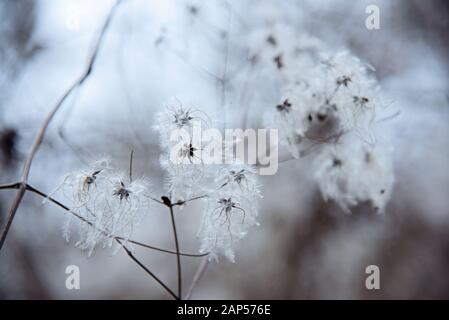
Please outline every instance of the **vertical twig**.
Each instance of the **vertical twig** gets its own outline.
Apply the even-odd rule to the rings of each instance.
[[[226,105],[225,107],[226,101],[227,79],[228,66],[229,54],[229,41],[231,25],[231,20],[232,14],[229,2],[224,2],[228,9],[228,24],[226,34],[225,42],[224,57],[224,61],[223,72],[221,76],[219,81],[221,88],[220,108],[219,112],[223,114],[223,120],[224,118],[223,125],[224,125],[223,130],[226,126]]]
[[[181,263],[181,259],[179,245],[177,232],[174,214],[173,207],[174,206],[170,204],[169,208],[170,210],[171,219],[173,230],[175,243],[177,262],[178,283],[178,293],[179,299],[182,299],[182,278]]]
[[[17,211],[22,201],[27,189],[28,179],[32,163],[37,152],[45,136],[47,129],[54,117],[61,108],[61,107],[66,100],[75,89],[82,85],[91,73],[104,37],[112,19],[114,13],[121,0],[117,0],[113,7],[111,9],[104,23],[94,44],[85,69],[79,78],[75,80],[73,84],[67,89],[59,99],[54,107],[46,117],[37,135],[25,162],[19,187],[8,214],[6,222],[1,232],[0,241],[0,251],[3,246]]]
[[[133,180],[133,174],[132,176],[133,168],[133,160],[134,150],[131,150],[130,157],[129,172],[129,174],[130,184]]]
[[[195,274],[191,284],[188,291],[187,295],[185,296],[185,300],[189,300],[196,286],[199,282],[205,273],[208,265],[209,263],[209,256],[205,256],[202,260]]]

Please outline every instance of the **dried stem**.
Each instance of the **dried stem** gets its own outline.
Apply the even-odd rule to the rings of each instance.
[[[4,226],[1,232],[0,239],[0,250],[2,249],[15,216],[26,192],[29,191],[45,198],[67,211],[91,226],[94,227],[91,223],[68,208],[68,207],[35,188],[31,187],[28,183],[29,176],[34,158],[38,151],[44,139],[48,128],[53,119],[69,96],[84,83],[91,73],[106,33],[116,9],[122,0],[117,0],[111,9],[103,24],[97,37],[93,44],[93,47],[84,71],[68,88],[57,101],[55,105],[47,115],[38,133],[26,158],[20,181],[20,182],[0,186],[0,190],[7,189],[18,189],[10,209]],[[178,277],[178,296],[162,281],[134,256],[132,252],[122,243],[123,238],[112,236],[124,249],[129,257],[164,288],[174,299],[182,299],[182,284],[181,255],[192,256],[205,256],[201,255],[182,254],[179,249],[179,245],[173,208],[176,205],[181,205],[180,201],[179,203],[169,205],[176,249]],[[171,251],[154,247],[130,240],[128,242],[148,248],[168,253],[174,253]],[[132,164],[133,152],[131,152],[130,163],[130,179],[132,182]],[[200,279],[194,280],[194,284]],[[188,296],[190,296],[192,288],[191,289]],[[164,204],[167,203],[157,201]]]
[[[202,260],[195,274],[191,284],[188,291],[187,295],[185,296],[185,300],[189,300],[195,288],[205,273],[206,270],[209,263],[209,257],[207,256],[205,256]]]
[[[177,300],[181,299],[181,295],[178,296],[153,273],[134,256],[133,253],[121,242],[123,241],[154,250],[177,255],[178,267],[178,282],[181,283],[180,270],[180,256],[197,257],[203,257],[209,254],[208,253],[199,255],[180,253],[178,243],[176,229],[172,207],[170,207],[174,229],[176,248],[176,252],[159,248],[142,243],[132,240],[126,240],[123,238],[110,235],[105,231],[99,230],[107,236],[111,237],[122,246],[130,258],[137,264],[162,286],[165,290]],[[65,205],[37,189],[27,184],[25,190],[36,194],[55,204],[70,213],[90,226],[96,228],[92,223],[71,210]],[[0,190],[13,189],[21,188],[22,184],[20,182],[3,185],[0,185]],[[181,289],[180,284],[177,289]]]
[[[208,195],[200,195],[202,196],[198,196],[185,200],[180,200],[175,203],[172,204],[172,206],[181,206],[189,202],[196,200],[202,199],[208,197]]]
[[[176,250],[177,263],[178,283],[178,295],[181,300],[182,297],[182,279],[181,262],[181,258],[180,254],[178,238],[175,220],[173,208],[173,204],[169,206],[170,211],[171,219],[173,230],[175,244]]]
[[[134,150],[132,150],[130,154],[130,159],[129,170],[129,174],[130,184],[133,180],[133,162]]]
[[[7,219],[0,236],[0,251],[3,246],[17,211],[27,190],[27,186],[29,175],[34,158],[45,136],[47,129],[54,117],[59,111],[66,100],[75,89],[81,86],[90,75],[97,58],[99,50],[103,42],[104,37],[109,26],[115,11],[115,10],[122,0],[117,0],[111,9],[95,41],[85,69],[79,78],[74,81],[58,100],[56,104],[46,117],[37,135],[25,162],[19,187],[8,214]]]
[[[122,244],[121,240],[120,240],[116,238],[115,239],[124,249],[129,257],[137,264],[148,274],[162,286],[174,299],[178,300],[181,298],[175,294],[170,288],[153,273],[142,263],[137,259],[134,255],[126,246]]]
[[[90,226],[100,231],[105,235],[112,238],[125,241],[125,238],[121,237],[114,236],[104,231],[97,228],[89,221],[82,217],[65,205],[58,201],[36,188],[29,185],[26,186],[26,191],[28,191],[38,195],[65,210],[74,216]],[[140,242],[128,238],[127,242],[146,248],[157,251],[171,254],[176,255],[177,253],[176,251],[168,250],[153,246]],[[15,183],[0,185],[0,190],[13,189],[18,189],[22,183],[18,182]],[[180,252],[179,255],[188,257],[192,257],[197,258],[206,256],[210,253],[199,254],[195,254],[187,253]]]

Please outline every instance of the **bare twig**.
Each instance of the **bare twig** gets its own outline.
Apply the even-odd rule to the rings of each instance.
[[[120,240],[126,240],[122,237],[114,236],[106,232],[95,227],[92,223],[73,211],[65,205],[58,201],[36,188],[31,186],[28,183],[26,190],[38,195],[58,206],[71,214],[85,223],[96,229],[100,231],[105,235],[112,238]],[[175,255],[178,253],[175,251],[169,250],[153,246],[140,242],[128,238],[127,242],[139,246],[157,251],[171,254]],[[18,189],[21,185],[20,182],[15,183],[0,185],[0,190],[13,189]],[[188,257],[192,257],[197,258],[206,256],[210,253],[198,254],[186,253],[180,252],[179,255]]]
[[[162,201],[158,199],[153,197],[149,197],[151,200],[158,203],[169,207],[172,206],[181,206],[189,202],[201,199],[206,198],[209,196],[207,195],[201,195],[185,200],[180,200],[172,204],[170,200],[167,204],[167,202]],[[162,196],[161,199],[168,199],[168,197],[164,196]]]
[[[103,42],[104,37],[112,19],[115,10],[122,0],[117,0],[111,9],[95,41],[85,69],[79,78],[74,81],[58,100],[56,104],[46,117],[37,135],[25,162],[19,187],[8,214],[7,219],[0,236],[0,250],[1,250],[5,241],[14,218],[26,192],[29,175],[34,158],[45,136],[47,129],[54,117],[61,108],[63,104],[73,91],[84,83],[91,73],[97,57],[100,48]]]
[[[6,185],[0,185],[0,190],[14,189],[18,189],[20,186],[20,182],[16,182],[18,183],[4,184]]]
[[[202,199],[208,197],[208,195],[199,195],[201,196],[197,196],[186,200],[180,200],[175,203],[171,204],[174,206],[181,206],[187,203],[195,200]]]
[[[132,240],[128,240],[128,242],[142,247],[162,252],[176,255],[178,253],[175,251],[173,251],[152,246],[139,242]],[[190,257],[195,257],[195,258],[207,256],[210,253],[198,254],[194,254],[179,252],[180,257],[181,256]],[[120,240],[124,240],[124,239],[120,237],[115,237]]]
[[[132,150],[130,154],[130,159],[129,170],[129,174],[130,184],[133,180],[133,162],[134,150]]]
[[[223,114],[223,120],[224,118],[223,127],[224,131],[226,124],[226,105],[225,107],[226,102],[227,78],[228,66],[230,49],[229,46],[229,41],[232,15],[231,8],[228,2],[225,2],[226,6],[228,6],[228,24],[226,33],[224,53],[224,63],[223,72],[220,78],[219,83],[221,88],[220,109],[218,112]]]
[[[163,204],[165,203],[160,200],[153,197],[149,197],[150,200],[151,198],[151,200],[160,204],[165,205]]]
[[[139,242],[129,239],[127,240],[122,237],[113,236],[106,232],[95,227],[92,223],[76,213],[71,210],[68,207],[39,190],[27,184],[26,187],[26,191],[29,191],[38,195],[57,205],[58,206],[67,211],[90,226],[98,230],[107,236],[112,238],[122,246],[130,258],[150,275],[154,279],[171,295],[178,300],[181,296],[178,297],[173,291],[166,286],[160,279],[138,260],[132,253],[122,242],[123,241],[154,250],[158,251],[177,255],[178,263],[180,259],[180,256],[195,257],[203,257],[209,254],[208,253],[199,255],[189,254],[179,252],[178,246],[176,252],[152,246]],[[0,185],[0,190],[13,189],[17,189],[21,187],[21,183],[13,183],[11,184]],[[176,230],[175,232],[175,237],[177,240]]]
[[[80,90],[79,86],[77,89],[73,91],[71,95],[72,97],[70,104],[66,108],[67,112],[62,119],[57,129],[58,135],[63,143],[64,143],[80,162],[86,165],[90,162],[86,159],[86,152],[80,147],[75,143],[69,140],[65,133],[64,128],[65,125],[73,111],[75,107],[78,95]]]
[[[188,291],[187,295],[185,296],[185,300],[189,300],[196,286],[199,282],[205,273],[208,265],[209,263],[209,257],[207,256],[205,256],[202,260],[195,274],[191,284]]]
[[[123,247],[129,257],[137,264],[148,274],[162,286],[174,299],[178,300],[181,298],[175,294],[170,288],[153,273],[142,263],[137,259],[134,255],[126,246],[122,244],[121,240],[120,240],[116,238],[115,240]]]
[[[177,263],[178,283],[178,295],[181,300],[182,297],[182,279],[181,262],[181,258],[180,254],[178,238],[175,220],[173,208],[173,204],[169,206],[173,231],[176,250]]]

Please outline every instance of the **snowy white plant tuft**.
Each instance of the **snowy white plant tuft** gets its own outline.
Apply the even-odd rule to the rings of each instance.
[[[313,175],[324,200],[334,200],[346,213],[360,203],[369,202],[380,213],[384,212],[392,191],[394,181],[390,147],[377,138],[376,128],[387,107],[381,96],[379,86],[374,76],[374,68],[345,51],[334,52],[319,40],[303,34],[298,37],[295,30],[285,24],[274,24],[267,28],[256,31],[245,45],[252,58],[251,62],[259,71],[277,79],[279,84],[279,101],[264,114],[265,126],[279,129],[280,144],[285,146],[295,159],[309,154],[313,159]],[[237,245],[247,234],[250,228],[257,225],[258,206],[261,196],[258,174],[254,166],[235,161],[231,164],[207,164],[203,162],[203,151],[208,141],[207,137],[203,137],[206,129],[219,127],[208,114],[197,108],[185,107],[177,100],[157,114],[154,129],[158,134],[161,148],[160,163],[165,175],[167,196],[163,203],[172,209],[174,204],[184,205],[193,200],[200,199],[205,204],[198,234],[201,243],[200,252],[210,253],[209,258],[217,259],[222,255],[234,262]],[[76,245],[92,253],[97,244],[112,246],[114,237],[129,239],[136,224],[148,209],[150,197],[145,179],[131,181],[130,177],[114,172],[107,161],[98,161],[85,170],[69,174],[64,181],[62,189],[71,202],[71,210],[79,215],[78,224],[79,240]],[[222,143],[222,159],[233,159],[234,141]]]
[[[173,200],[182,201],[198,196],[204,193],[201,187],[204,176],[205,167],[202,163],[201,158],[202,141],[197,139],[193,142],[193,128],[195,124],[201,123],[201,129],[203,130],[209,126],[207,116],[203,112],[196,109],[169,105],[163,112],[159,112],[156,116],[157,121],[153,128],[158,133],[161,149],[160,163],[166,174],[166,189]],[[195,144],[200,142],[200,146]]]
[[[142,178],[131,181],[129,175],[114,172],[106,160],[96,162],[85,170],[71,173],[67,175],[61,187],[64,195],[70,202],[70,211],[74,214],[69,216],[63,231],[64,236],[69,242],[70,232],[75,223],[79,239],[75,246],[87,251],[90,256],[98,244],[104,247],[114,247],[114,237],[121,238],[125,244],[131,238],[134,228],[148,211],[149,199],[149,185],[146,180]]]
[[[372,147],[365,145],[356,144],[350,145],[326,149],[317,158],[315,176],[324,199],[334,199],[341,207],[345,212],[350,213],[350,207],[359,203],[370,202],[374,209],[381,213],[385,212],[385,207],[391,196],[392,188],[394,180],[392,169],[390,150],[381,149],[380,147]]]
[[[217,259],[220,254],[225,255],[230,261],[235,262],[235,248],[239,241],[245,237],[249,228],[258,225],[256,218],[258,214],[258,202],[261,197],[260,186],[258,183],[258,177],[255,171],[251,166],[242,164],[226,166],[217,171],[215,182],[207,200],[207,205],[204,211],[199,234],[201,241],[201,252],[210,252],[210,257]]]
[[[257,225],[256,221],[258,202],[261,197],[260,188],[256,171],[252,166],[236,162],[228,165],[206,164],[202,162],[203,138],[193,141],[188,138],[182,137],[174,141],[170,139],[173,133],[185,128],[187,132],[191,135],[195,119],[186,115],[184,109],[174,109],[170,107],[158,114],[159,123],[154,128],[159,134],[162,149],[161,164],[166,173],[167,181],[167,190],[174,201],[185,201],[197,197],[204,197],[206,203],[200,228],[198,234],[201,244],[200,252],[204,253],[208,252],[210,259],[217,259],[221,254],[234,262],[236,245],[238,241],[244,238],[250,227]],[[232,158],[226,154],[231,148],[225,148],[223,158]],[[179,121],[181,112],[184,112],[183,121]],[[201,112],[206,119],[210,119],[210,117]],[[173,153],[178,161],[173,161]],[[200,121],[204,121],[203,117]]]
[[[34,192],[69,213],[62,233],[68,243],[73,234],[76,239],[75,246],[90,255],[100,247],[110,249],[115,253],[120,249],[176,300],[190,297],[206,265],[201,263],[187,295],[181,290],[186,281],[182,274],[183,257],[206,257],[211,260],[227,259],[234,263],[242,241],[258,224],[259,204],[262,198],[259,170],[261,175],[275,174],[283,161],[308,157],[306,172],[314,181],[312,188],[321,194],[324,201],[334,201],[346,214],[367,204],[380,214],[385,213],[394,188],[392,148],[381,136],[380,124],[393,117],[383,96],[372,66],[360,60],[344,48],[333,48],[303,31],[307,28],[292,4],[262,3],[248,15],[237,14],[247,9],[248,3],[209,2],[177,5],[177,1],[159,8],[153,7],[131,24],[125,21],[110,22],[122,1],[117,0],[91,48],[85,74],[73,84],[47,115],[29,155],[22,181],[1,185],[0,189],[19,189],[0,240],[1,249],[15,214],[26,192]],[[122,92],[115,94],[114,110],[106,110],[105,116],[129,115],[134,121],[138,109],[155,121],[153,127],[160,144],[160,167],[164,174],[164,192],[157,197],[151,194],[149,182],[144,178],[133,178],[133,151],[130,158],[129,173],[113,168],[108,159],[100,159],[80,170],[68,174],[55,192],[49,195],[27,184],[31,163],[56,113],[73,97],[73,105],[77,104],[76,90],[81,90],[98,63],[103,40],[111,26],[116,32],[120,26],[145,32],[151,29],[144,52],[150,55],[140,55],[141,44],[137,38],[128,42],[130,50],[124,50],[118,57]],[[133,58],[142,69],[161,76],[159,83],[152,81],[155,100],[168,90],[176,90],[190,99],[207,104],[207,113],[197,107],[184,105],[176,97],[154,117],[148,104],[145,108],[133,94],[141,76],[126,66],[126,58]],[[164,217],[170,219],[171,228],[162,233],[172,237],[173,243],[165,249],[137,241],[133,237],[135,229],[152,208],[151,202],[165,209]],[[134,254],[132,245],[176,256],[178,288],[175,292],[147,267]],[[198,254],[187,253],[179,235],[176,216],[194,201],[201,205],[199,222],[187,216],[185,222],[197,224]],[[118,144],[104,146],[101,140],[89,142],[90,148],[120,148]],[[279,146],[284,149],[287,159],[278,156]],[[120,128],[114,128],[114,134],[127,134]],[[65,132],[67,121],[62,121],[59,128]],[[59,191],[63,202],[52,198]],[[70,128],[75,129],[83,124],[76,121]],[[138,141],[142,148],[151,141]],[[133,126],[132,132],[137,139],[139,135]],[[96,115],[86,112],[86,119]],[[239,123],[234,129],[226,125]],[[135,80],[129,84],[127,78]]]
[[[286,146],[293,157],[298,158],[312,153],[317,164],[314,176],[325,200],[331,199],[336,201],[344,211],[350,212],[350,207],[366,201],[371,202],[378,212],[383,212],[390,197],[393,184],[392,158],[389,145],[381,145],[376,136],[376,126],[385,115],[387,107],[381,96],[379,86],[374,76],[374,68],[358,59],[346,51],[333,53],[321,42],[308,37],[306,41],[284,41],[285,35],[293,32],[286,27],[276,27],[266,34],[266,52],[277,53],[273,62],[280,73],[282,97],[277,105],[265,114],[265,126],[279,128],[280,144]],[[290,40],[296,38],[288,36]]]

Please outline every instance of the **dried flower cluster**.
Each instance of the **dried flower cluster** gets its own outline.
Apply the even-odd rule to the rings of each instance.
[[[113,171],[106,159],[94,163],[87,169],[71,173],[67,175],[61,187],[63,194],[71,203],[70,210],[81,218],[76,219],[71,214],[64,228],[64,237],[69,241],[71,225],[76,223],[79,237],[76,246],[83,250],[87,250],[90,256],[98,243],[105,247],[112,247],[114,243],[114,237],[122,238],[125,243],[131,237],[134,228],[141,218],[147,212],[149,203],[149,185],[145,179],[138,179],[131,181],[128,175],[121,174]]]
[[[348,213],[350,207],[366,201],[370,202],[379,212],[383,211],[390,196],[393,183],[391,158],[388,146],[381,145],[376,136],[376,127],[382,114],[387,107],[380,95],[380,89],[374,75],[374,68],[364,63],[346,51],[333,53],[319,40],[303,36],[292,44],[293,31],[284,25],[278,25],[264,35],[266,43],[263,57],[273,57],[272,63],[278,70],[282,80],[282,97],[278,104],[266,115],[266,125],[279,128],[281,143],[286,146],[295,158],[308,153],[313,148],[316,159],[315,178],[325,199],[333,199]]]
[[[251,165],[235,163],[230,165],[205,164],[201,162],[202,139],[196,140],[199,145],[193,144],[191,140],[184,141],[180,138],[181,143],[177,140],[170,139],[171,134],[179,129],[184,129],[191,134],[194,118],[194,113],[181,107],[168,109],[158,114],[158,125],[154,128],[159,134],[162,148],[161,163],[166,172],[167,178],[167,188],[174,201],[185,201],[197,197],[203,197],[206,203],[200,228],[198,233],[201,243],[200,252],[210,252],[210,258],[217,258],[221,254],[234,261],[236,243],[244,237],[250,227],[257,225],[256,221],[258,201],[261,197],[257,173]],[[170,153],[178,155],[182,161],[174,161],[170,157]],[[204,114],[200,121],[208,122],[210,118]],[[206,123],[206,128],[211,124]]]
[[[390,197],[394,180],[391,159],[391,148],[377,140],[376,126],[386,106],[380,95],[380,90],[374,75],[374,69],[346,52],[331,53],[321,41],[303,35],[299,37],[286,25],[278,24],[266,31],[256,33],[250,43],[250,52],[254,57],[253,62],[269,68],[260,68],[279,75],[281,98],[265,116],[266,126],[279,129],[280,144],[286,146],[295,159],[311,152],[313,159],[313,176],[325,200],[331,199],[337,202],[346,213],[359,203],[370,202],[377,211],[383,212]],[[201,244],[200,251],[210,253],[210,259],[223,255],[233,262],[237,243],[244,238],[251,227],[257,225],[258,203],[261,197],[260,187],[255,167],[235,161],[229,165],[204,163],[202,153],[205,141],[202,136],[196,137],[198,125],[200,134],[209,128],[218,127],[205,112],[198,109],[183,107],[179,101],[157,114],[154,129],[158,133],[161,149],[160,163],[166,174],[166,189],[171,203],[184,204],[195,198],[205,202],[203,215],[198,233]],[[81,216],[82,220],[78,222],[80,239],[76,244],[91,254],[98,243],[112,247],[114,235],[128,240],[136,223],[147,210],[150,197],[146,180],[133,180],[112,170],[107,161],[98,161],[86,170],[69,174],[62,185],[64,193],[72,202],[71,210]],[[223,145],[223,159],[232,158],[228,153],[234,148]]]
[[[201,252],[211,252],[211,257],[215,257],[219,254],[225,255],[229,260],[234,261],[234,253],[236,244],[245,237],[249,228],[258,225],[256,218],[257,216],[258,202],[261,197],[257,174],[251,166],[243,164],[234,164],[236,165],[225,166],[215,172],[215,180],[211,187],[210,194],[207,200],[207,206],[203,216],[199,234],[201,241]]]
[[[206,167],[201,160],[202,139],[197,139],[193,140],[193,126],[199,121],[208,124],[203,113],[197,110],[187,109],[181,106],[169,106],[166,110],[157,114],[154,129],[159,135],[161,150],[160,162],[162,167],[166,173],[166,188],[171,198],[176,201],[184,201],[197,196],[202,195],[206,192],[201,182],[205,177]]]

